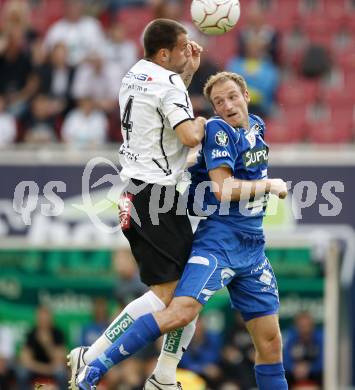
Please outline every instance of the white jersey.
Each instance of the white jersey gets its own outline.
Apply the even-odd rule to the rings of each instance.
[[[193,109],[186,88],[180,76],[152,62],[145,60],[139,60],[123,78],[119,96],[122,126],[122,132],[124,141],[119,151],[120,163],[122,167],[121,176],[122,180],[133,178],[149,183],[157,183],[163,185],[176,185],[181,178],[189,148],[183,145],[178,138],[174,130],[178,125],[187,120],[193,119]]]

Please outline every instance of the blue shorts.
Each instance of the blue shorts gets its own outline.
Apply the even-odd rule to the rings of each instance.
[[[224,235],[219,231],[208,228],[198,230],[196,234],[190,257],[175,292],[175,296],[189,296],[195,298],[203,305],[220,289],[227,287],[230,295],[231,304],[233,308],[240,311],[245,321],[258,317],[277,313],[279,309],[279,299],[276,279],[270,263],[265,255],[263,237],[229,232]]]

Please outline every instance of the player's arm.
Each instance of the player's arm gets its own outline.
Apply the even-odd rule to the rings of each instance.
[[[250,181],[237,179],[232,176],[232,172],[231,167],[221,166],[209,171],[209,175],[212,182],[213,190],[216,197],[220,202],[246,200],[252,197],[256,197],[264,195],[266,193],[272,193],[282,199],[286,198],[287,194],[287,184],[281,179],[267,179]]]
[[[200,57],[203,50],[203,48],[195,42],[190,40],[189,45],[191,50],[191,54],[188,59],[188,62],[185,68],[185,70],[181,75],[181,77],[186,87],[187,88],[188,88],[192,80],[193,76],[199,67],[200,65]]]
[[[186,120],[175,127],[175,131],[181,143],[189,147],[195,147],[200,143],[204,136],[204,128],[206,121],[206,119],[202,117],[196,117],[198,118]]]

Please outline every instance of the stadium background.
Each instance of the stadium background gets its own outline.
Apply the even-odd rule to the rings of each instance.
[[[355,260],[354,242],[355,215],[353,203],[355,152],[355,2],[351,0],[279,0],[241,1],[242,17],[236,28],[222,37],[202,37],[193,28],[189,14],[189,1],[127,0],[84,1],[85,13],[93,18],[95,34],[81,48],[63,47],[66,36],[49,38],[51,29],[66,13],[68,4],[75,8],[76,1],[46,0],[20,1],[0,1],[1,28],[0,46],[0,389],[16,389],[22,367],[21,353],[28,332],[36,323],[36,309],[43,305],[50,309],[56,326],[63,332],[66,349],[91,339],[125,303],[141,292],[126,244],[118,232],[109,232],[117,224],[114,187],[119,183],[115,166],[120,135],[117,101],[120,77],[141,54],[141,33],[147,22],[158,16],[172,17],[185,23],[194,38],[205,46],[203,64],[191,87],[191,95],[196,112],[208,115],[210,110],[201,97],[201,88],[207,75],[224,68],[244,72],[252,91],[252,108],[266,117],[268,128],[267,139],[271,146],[270,175],[290,181],[292,195],[284,207],[279,205],[276,216],[267,217],[268,255],[278,276],[282,307],[280,317],[286,343],[297,334],[293,328],[297,316],[307,310],[317,327],[307,360],[316,364],[315,375],[297,378],[293,388],[323,388],[332,390],[350,387],[355,384],[354,355],[355,326],[352,299],[355,293],[353,275]],[[185,388],[192,389],[221,389],[250,389],[254,387],[252,377],[253,351],[243,326],[230,310],[225,292],[221,292],[206,307],[190,354],[182,366],[200,376],[188,377],[187,371],[182,372]],[[150,371],[158,350],[158,346],[149,350],[115,371],[102,387],[109,389],[137,389]],[[293,359],[295,351],[290,347],[288,359]],[[101,320],[94,326],[93,312]]]

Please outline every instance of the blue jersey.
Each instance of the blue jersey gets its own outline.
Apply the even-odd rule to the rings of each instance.
[[[254,234],[262,233],[262,222],[268,198],[268,194],[259,197],[246,200],[231,202],[230,204],[220,203],[216,198],[210,186],[205,185],[210,180],[208,172],[219,167],[229,167],[235,178],[243,180],[258,180],[267,178],[268,158],[268,146],[264,140],[265,123],[257,116],[249,114],[250,129],[234,128],[219,117],[214,117],[207,121],[205,129],[205,136],[199,156],[196,164],[189,169],[192,181],[189,193],[189,210],[191,214],[205,215],[216,224],[221,224],[220,228],[232,229],[237,231]]]
[[[217,116],[207,121],[205,138],[197,164],[190,169],[192,180],[189,193],[189,210],[197,214],[202,210],[207,210],[208,218],[199,222],[194,238],[191,254],[175,292],[175,296],[191,296],[203,305],[219,290],[225,286],[229,291],[232,307],[240,311],[245,321],[262,316],[278,313],[279,301],[276,279],[270,263],[265,255],[264,248],[265,243],[262,226],[262,222],[267,201],[267,195],[254,199],[230,203],[230,207],[225,208],[225,202],[220,203],[207,185],[210,180],[208,171],[220,167],[229,167],[236,179],[247,180],[258,180],[267,178],[268,156],[268,147],[264,141],[265,126],[262,120],[254,115],[249,115],[250,129],[234,128]]]

